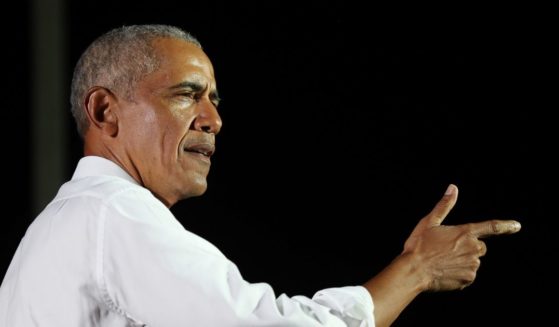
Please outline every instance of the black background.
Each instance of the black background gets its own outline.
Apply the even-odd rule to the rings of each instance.
[[[457,224],[495,218],[520,220],[524,226],[520,234],[486,240],[489,248],[475,283],[464,291],[420,295],[396,321],[395,326],[537,325],[550,319],[551,302],[542,297],[556,293],[556,262],[555,223],[552,155],[555,151],[552,112],[557,109],[557,101],[543,100],[555,92],[546,80],[554,78],[548,61],[551,44],[544,8],[534,12],[525,8],[421,8],[387,10],[349,2],[332,4],[317,2],[250,4],[206,2],[136,1],[113,2],[75,1],[68,5],[68,90],[71,69],[86,46],[95,38],[110,29],[124,24],[161,23],[180,26],[198,37],[214,64],[222,103],[220,110],[224,123],[213,159],[207,194],[177,204],[172,210],[185,227],[211,241],[238,265],[246,280],[270,283],[278,293],[312,295],[319,288],[361,284],[381,270],[400,252],[404,241],[419,219],[427,214],[451,182],[460,188],[459,202],[445,223]],[[2,277],[31,217],[29,163],[36,159],[30,151],[30,19],[28,3],[14,4],[18,19],[5,39],[8,65],[3,88],[6,189],[0,272]],[[81,153],[81,145],[70,116],[68,103],[68,179]]]

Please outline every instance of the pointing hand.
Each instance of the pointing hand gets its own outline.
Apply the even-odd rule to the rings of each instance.
[[[444,220],[457,201],[458,191],[456,186],[450,185],[442,199],[438,202],[432,211],[419,222],[405,243],[403,253],[404,255],[408,254],[415,255],[417,259],[417,268],[422,271],[424,290],[435,291],[461,289],[469,285],[475,280],[477,271],[480,265],[480,259],[487,251],[486,244],[479,239],[495,235],[517,233],[520,229],[520,224],[513,220],[493,220],[454,226],[441,225]]]

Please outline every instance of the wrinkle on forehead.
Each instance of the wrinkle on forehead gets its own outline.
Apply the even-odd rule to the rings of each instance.
[[[177,39],[167,38],[165,39],[159,39],[155,41],[155,48],[158,53],[158,56],[162,65],[168,64],[172,64],[175,60],[194,67],[201,68],[204,70],[208,68],[210,73],[213,77],[213,66],[211,61],[202,49],[191,43],[183,40]]]
[[[210,90],[215,90],[216,86],[212,63],[204,52],[196,46],[185,41],[177,39],[159,39],[155,45],[156,50],[160,59],[159,69],[154,72],[151,81],[158,80],[160,85],[151,85],[150,89],[165,89],[183,82],[194,82],[201,85]]]
[[[204,70],[209,68],[209,72],[213,77],[213,67],[209,59],[204,54],[204,61],[200,56],[190,55],[189,57],[188,64],[200,68]]]

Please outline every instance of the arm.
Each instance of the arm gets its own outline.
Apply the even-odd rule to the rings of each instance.
[[[103,306],[110,309],[106,316],[124,317],[138,325],[161,326],[316,326],[374,326],[372,304],[369,294],[361,287],[347,287],[322,290],[313,297],[276,295],[270,285],[263,283],[250,283],[244,280],[236,266],[207,241],[185,230],[162,203],[144,196],[139,192],[120,193],[106,209],[102,231],[99,235],[97,283]]]
[[[462,289],[474,282],[480,263],[479,258],[486,253],[485,243],[479,239],[487,236],[514,233],[520,231],[520,224],[515,221],[505,221],[495,220],[456,226],[446,226],[441,224],[457,201],[458,190],[455,185],[450,185],[443,197],[431,212],[419,222],[404,245],[404,251],[382,271],[364,285],[373,297],[375,305],[375,314],[376,327],[389,326],[409,303],[420,293],[426,291],[441,291]]]

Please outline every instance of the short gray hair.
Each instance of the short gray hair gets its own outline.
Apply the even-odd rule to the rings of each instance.
[[[142,77],[151,73],[158,69],[160,61],[153,47],[153,40],[159,38],[172,38],[184,40],[202,48],[198,40],[187,32],[177,27],[166,25],[131,25],[117,28],[110,31],[99,37],[87,48],[78,61],[74,70],[71,86],[71,110],[77,125],[78,132],[83,138],[89,126],[89,122],[86,115],[83,101],[89,89],[94,86],[102,86],[117,91],[130,99],[135,85]]]

